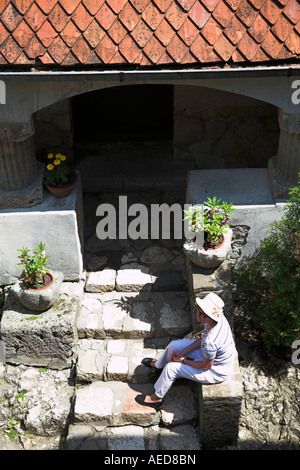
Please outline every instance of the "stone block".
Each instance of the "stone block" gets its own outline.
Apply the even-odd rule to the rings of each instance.
[[[239,428],[239,421],[243,396],[243,387],[242,378],[239,370],[238,357],[236,356],[233,375],[221,384],[207,385],[198,385],[199,415],[200,413],[200,430],[201,442],[204,448],[213,448],[237,444]]]
[[[89,338],[102,339],[106,336],[103,329],[102,314],[102,304],[99,299],[92,294],[86,294],[85,292],[82,302],[81,308],[76,322],[77,326],[77,332],[79,338]]]
[[[74,423],[80,423],[91,424],[99,426],[106,425],[118,426],[125,425],[149,426],[158,423],[160,419],[160,413],[157,413],[153,408],[141,406],[135,401],[135,397],[141,393],[152,393],[152,386],[147,385],[129,385],[123,382],[115,382],[95,382],[81,389],[76,390],[74,413]]]
[[[25,246],[31,250],[37,247],[38,243],[42,241],[45,245],[46,253],[49,257],[48,269],[62,272],[65,281],[80,281],[82,274],[82,255],[81,248],[83,241],[83,216],[81,186],[80,178],[78,177],[76,185],[73,191],[68,197],[59,199],[51,195],[48,191],[44,191],[44,198],[43,202],[31,208],[23,209],[0,209],[0,285],[12,284],[21,275],[21,268],[18,264],[18,250]]]
[[[114,291],[115,285],[116,271],[111,269],[104,269],[103,271],[91,272],[88,279],[86,283],[86,292],[92,292],[96,293]]]
[[[182,424],[184,425],[179,425],[169,428],[162,428],[160,434],[159,441],[160,445],[160,449],[166,452],[171,451],[194,451],[201,450],[201,445],[199,441],[199,437],[194,427],[190,424]]]
[[[6,361],[15,364],[22,364],[42,367],[46,367],[50,369],[63,369],[71,367],[73,354],[77,337],[75,319],[79,309],[82,298],[82,293],[80,290],[76,292],[77,284],[69,283],[63,283],[60,294],[58,298],[50,309],[41,313],[37,313],[29,310],[10,294],[7,297],[3,312],[0,328],[1,340],[5,343],[6,357]]]
[[[141,271],[140,269],[122,269],[117,272],[116,281],[116,290],[122,292],[134,292],[143,290],[146,291],[152,291],[152,279],[151,275]]]

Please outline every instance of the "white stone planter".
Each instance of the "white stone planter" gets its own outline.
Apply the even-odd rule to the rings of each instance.
[[[188,259],[198,266],[204,268],[216,268],[226,259],[231,247],[232,230],[228,227],[223,235],[225,241],[218,247],[214,249],[209,249],[205,250],[199,245],[192,241],[186,241],[183,246],[183,250]]]
[[[18,280],[11,289],[14,296],[27,308],[31,310],[38,311],[44,311],[50,308],[58,297],[63,280],[63,274],[60,272],[53,272],[49,273],[53,276],[53,282],[49,285],[44,288],[40,289],[25,289],[22,280]]]

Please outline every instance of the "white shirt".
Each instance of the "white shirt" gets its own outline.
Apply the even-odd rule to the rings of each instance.
[[[212,366],[211,371],[221,376],[227,376],[232,373],[235,354],[236,354],[236,350],[230,326],[225,316],[223,314],[220,319],[208,333],[206,331],[207,327],[206,323],[202,336],[201,345],[201,349],[204,357],[210,360],[214,359],[214,362]]]

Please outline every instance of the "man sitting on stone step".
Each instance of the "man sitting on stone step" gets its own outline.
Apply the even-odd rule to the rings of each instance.
[[[174,340],[168,345],[160,359],[156,360],[151,358],[147,358],[143,359],[142,364],[148,367],[152,367],[158,369],[162,369],[162,373],[154,385],[155,392],[151,395],[137,395],[136,400],[139,404],[152,407],[158,411],[163,402],[163,398],[177,378],[182,378],[189,379],[204,384],[215,384],[220,383],[227,379],[233,371],[233,367],[236,350],[231,330],[228,322],[223,313],[224,302],[219,296],[214,293],[209,293],[204,299],[196,298],[196,307],[197,311],[196,315],[197,321],[204,324],[204,330],[201,338],[195,339],[190,339]]]

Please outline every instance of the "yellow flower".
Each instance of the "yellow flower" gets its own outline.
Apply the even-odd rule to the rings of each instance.
[[[52,159],[53,157],[53,153],[50,153],[47,155],[48,159]]]
[[[47,167],[47,169],[51,171],[52,170],[54,169],[54,165],[52,164],[48,164]]]
[[[58,153],[54,156],[59,159],[61,156],[61,155],[62,154]]]
[[[61,163],[60,159],[56,158],[53,163],[55,164],[53,165],[59,165]]]
[[[60,159],[61,161],[65,161],[66,160],[66,156],[62,155],[61,154]]]

